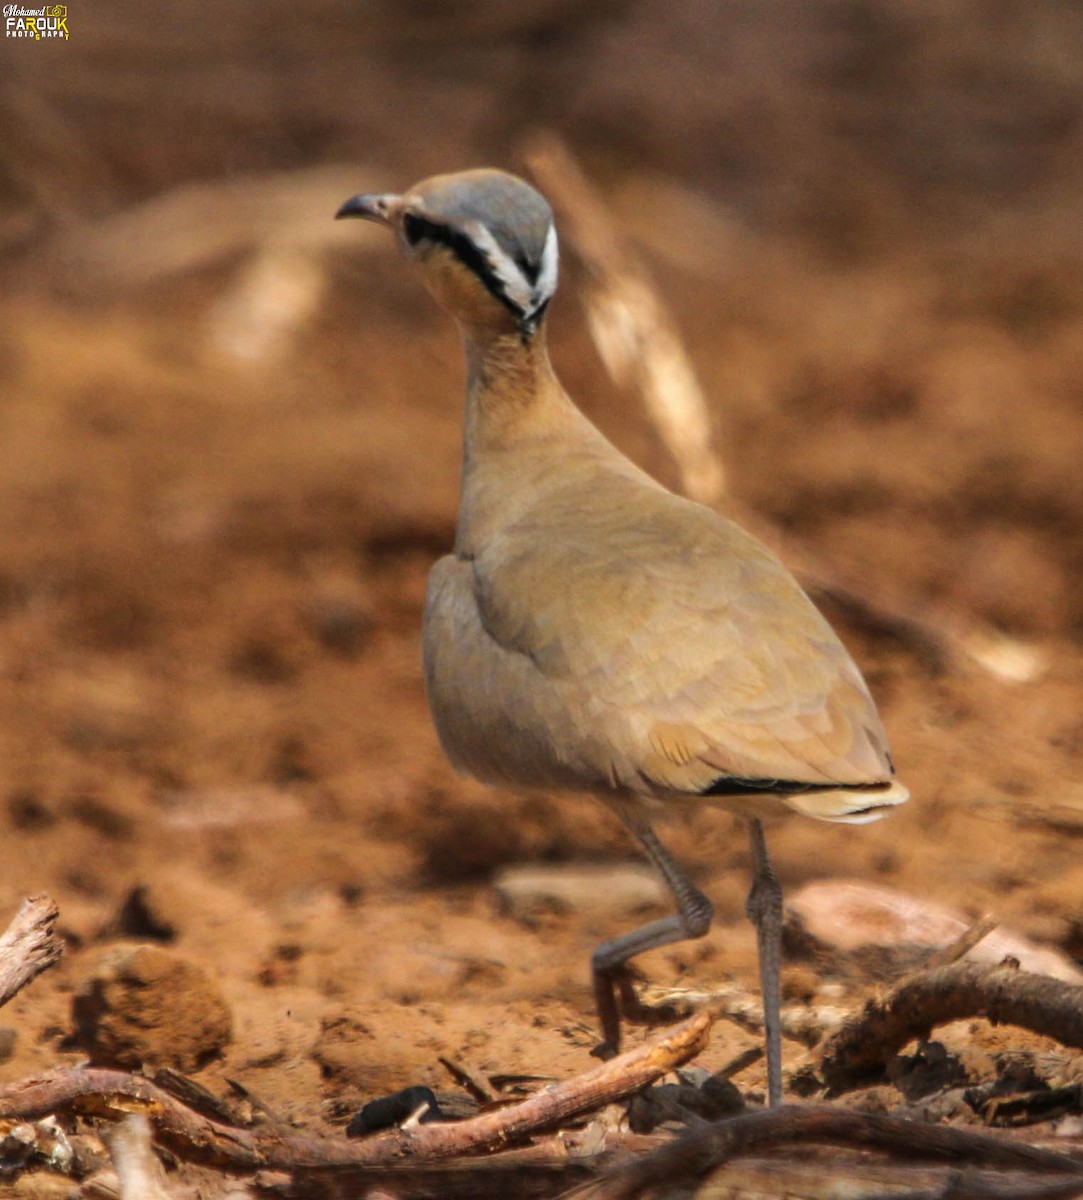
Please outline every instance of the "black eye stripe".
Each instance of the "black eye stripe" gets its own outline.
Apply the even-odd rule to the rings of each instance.
[[[540,269],[540,264],[535,264],[528,261],[522,254],[514,256],[513,260],[524,276],[532,286],[537,284],[538,277]]]
[[[448,226],[411,213],[405,213],[403,220],[403,235],[408,244],[413,247],[423,240],[445,246],[470,270],[479,278],[489,292],[518,317],[523,315],[522,309],[507,296],[503,283],[494,271],[489,261],[470,238]]]
[[[436,240],[435,236],[431,231],[436,228],[431,222],[427,222],[411,213],[405,213],[403,221],[403,229],[404,237],[411,246],[416,245],[422,239],[427,237],[431,240]]]

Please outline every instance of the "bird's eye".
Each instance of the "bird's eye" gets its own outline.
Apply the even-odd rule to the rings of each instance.
[[[405,240],[411,246],[415,246],[426,234],[426,223],[413,215],[408,213],[404,215],[402,229]]]

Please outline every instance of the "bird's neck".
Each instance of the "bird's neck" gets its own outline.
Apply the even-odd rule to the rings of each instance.
[[[568,397],[551,366],[543,325],[527,337],[509,328],[466,326],[463,331],[467,365],[467,384],[462,487],[457,547],[462,554],[471,554],[475,546],[526,505],[536,502],[555,461],[597,451],[599,444],[609,444]]]
[[[574,408],[555,375],[548,354],[544,326],[527,336],[502,328],[470,325],[463,330],[467,370],[466,453],[497,450],[544,435],[546,429]]]

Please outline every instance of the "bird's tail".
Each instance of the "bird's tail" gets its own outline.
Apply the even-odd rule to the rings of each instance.
[[[828,821],[858,824],[871,822],[887,815],[891,808],[908,800],[909,792],[902,784],[892,779],[880,784],[792,794],[781,798],[787,807],[806,816]]]

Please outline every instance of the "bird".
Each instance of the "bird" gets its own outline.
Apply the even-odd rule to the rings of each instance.
[[[593,1052],[604,1059],[620,1051],[622,1019],[643,1018],[632,960],[643,952],[707,934],[714,909],[654,833],[655,818],[704,803],[724,808],[748,821],[753,877],[746,910],[756,929],[765,1020],[768,1105],[783,1102],[780,1018],[781,888],[768,854],[763,821],[786,809],[828,821],[862,823],[885,815],[909,796],[895,774],[883,724],[861,673],[839,638],[777,556],[719,512],[669,491],[616,448],[563,389],[548,355],[545,318],[558,281],[558,241],[551,205],[528,181],[493,167],[428,177],[402,194],[362,193],[342,203],[335,217],[365,219],[387,226],[428,289],[459,327],[465,352],[466,389],[460,502],[453,549],[433,564],[427,583],[422,636],[426,694],[441,746],[455,768],[490,785],[528,791],[592,794],[614,809],[659,873],[675,902],[676,912],[600,944],[591,959],[594,996],[603,1041]]]

